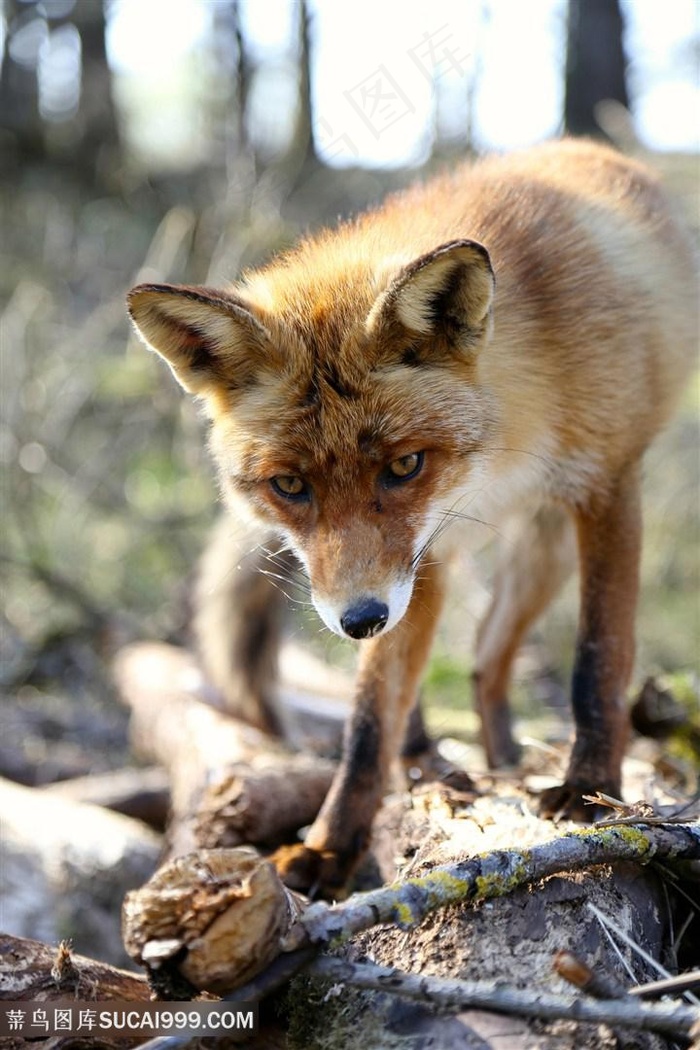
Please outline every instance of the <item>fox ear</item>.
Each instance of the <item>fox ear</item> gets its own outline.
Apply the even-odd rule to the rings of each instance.
[[[458,240],[441,246],[404,266],[377,300],[368,317],[368,328],[397,321],[403,328],[422,336],[442,334],[459,346],[469,346],[485,330],[494,293],[495,280],[488,252],[480,243],[469,240]]]
[[[184,389],[196,395],[204,395],[213,387],[225,385],[232,389],[249,383],[260,366],[265,351],[270,352],[270,343],[268,331],[243,301],[234,295],[205,288],[172,285],[142,284],[132,289],[127,298],[128,310],[136,330],[143,342],[166,360],[178,381]]]

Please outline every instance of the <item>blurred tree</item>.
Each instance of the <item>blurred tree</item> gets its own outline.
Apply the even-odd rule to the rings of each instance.
[[[286,172],[292,184],[299,170],[316,157],[312,124],[310,16],[306,0],[294,5],[290,37],[283,52],[272,58],[257,55],[246,35],[240,0],[219,0],[212,8],[211,27],[205,45],[211,70],[209,95],[206,105],[216,159],[225,159],[228,172],[239,171],[252,156],[256,171],[274,168],[276,181]],[[273,108],[279,100],[279,84],[287,87],[286,104],[279,113]],[[276,118],[271,124],[268,119],[272,108]]]
[[[274,167],[276,178],[282,176],[289,185],[293,185],[298,173],[305,170],[309,163],[317,164],[313,127],[311,70],[312,54],[312,21],[307,0],[300,0],[292,5],[288,39],[283,47],[279,48],[274,58],[258,61],[253,71],[254,78],[253,93],[256,97],[246,112],[249,122],[256,121],[250,134],[255,146],[257,158],[262,167]],[[270,112],[274,112],[274,119],[270,120]]]
[[[629,101],[626,83],[626,58],[623,43],[624,24],[619,0],[569,0],[565,86],[565,128],[571,133],[607,137],[598,119],[597,110],[602,102],[615,101],[628,109]]]
[[[76,160],[82,169],[100,175],[105,174],[105,169],[113,165],[119,154],[119,134],[112,93],[112,78],[106,55],[105,33],[106,27],[105,0],[82,1],[75,4],[70,17],[78,32],[82,51],[82,60],[79,108],[75,118],[78,126],[78,147]]]
[[[42,157],[44,150],[43,124],[39,114],[39,93],[37,71],[39,51],[46,34],[46,22],[36,16],[35,5],[23,4],[15,0],[4,0],[4,12],[6,27],[0,77],[0,140],[3,157],[12,149],[22,158]]]
[[[119,138],[111,88],[111,74],[107,63],[105,43],[105,0],[3,0],[6,28],[0,76],[0,139],[3,156],[12,169],[31,161],[56,162],[70,166],[85,179],[92,181],[113,166],[119,150]]]
[[[311,84],[311,59],[312,55],[311,28],[308,0],[301,0],[298,6],[298,38],[297,43],[299,70],[298,75],[298,98],[295,123],[290,150],[291,157],[303,168],[309,161],[316,162],[317,158],[313,129],[313,114]]]
[[[208,108],[208,115],[212,125],[212,135],[214,143],[214,156],[229,162],[231,158],[249,150],[250,141],[246,123],[246,114],[248,110],[251,80],[254,68],[242,27],[240,0],[220,0],[212,9],[211,33],[208,44],[212,69],[211,81],[213,89]]]

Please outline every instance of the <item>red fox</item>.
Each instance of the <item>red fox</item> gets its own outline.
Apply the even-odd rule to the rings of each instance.
[[[308,239],[227,289],[144,284],[129,293],[129,311],[142,340],[166,360],[182,386],[202,401],[211,423],[210,441],[224,499],[237,519],[251,522],[262,539],[279,536],[307,571],[315,607],[330,631],[362,642],[356,694],[337,777],[304,843],[281,856],[279,865],[290,885],[337,895],[368,844],[372,821],[409,728],[408,748],[425,738],[414,706],[445,592],[447,568],[464,519],[522,523],[496,578],[492,604],[478,634],[474,682],[489,764],[511,763],[518,753],[509,727],[507,692],[513,656],[523,636],[562,583],[577,547],[580,572],[580,614],[572,692],[576,733],[565,782],[542,796],[541,812],[588,821],[594,811],[581,797],[599,790],[618,797],[627,729],[625,694],[632,667],[640,548],[640,461],[669,414],[694,362],[697,332],[695,268],[692,253],[654,175],[641,164],[593,142],[567,140],[466,165],[387,199],[383,206]],[[260,722],[274,662],[274,593],[267,578],[253,576],[261,556],[248,554],[229,598],[231,647]]]

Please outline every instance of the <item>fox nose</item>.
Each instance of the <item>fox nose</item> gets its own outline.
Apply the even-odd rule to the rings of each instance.
[[[350,637],[357,640],[371,637],[379,633],[387,623],[389,616],[389,610],[386,604],[374,598],[361,598],[357,603],[349,608],[340,619],[341,626],[344,632]]]

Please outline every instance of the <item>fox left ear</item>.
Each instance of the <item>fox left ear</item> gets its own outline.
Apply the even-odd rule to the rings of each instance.
[[[442,333],[454,344],[466,347],[472,345],[487,325],[495,287],[495,279],[488,252],[484,246],[472,240],[460,240],[447,243],[405,265],[378,298],[367,319],[368,330],[394,321],[410,331],[423,336]]]
[[[188,392],[204,397],[210,392],[225,385],[231,389],[249,384],[274,356],[268,332],[261,320],[254,315],[252,307],[238,295],[207,288],[172,285],[142,284],[132,289],[127,298],[128,310],[135,328],[144,343],[166,360],[179,383]]]

